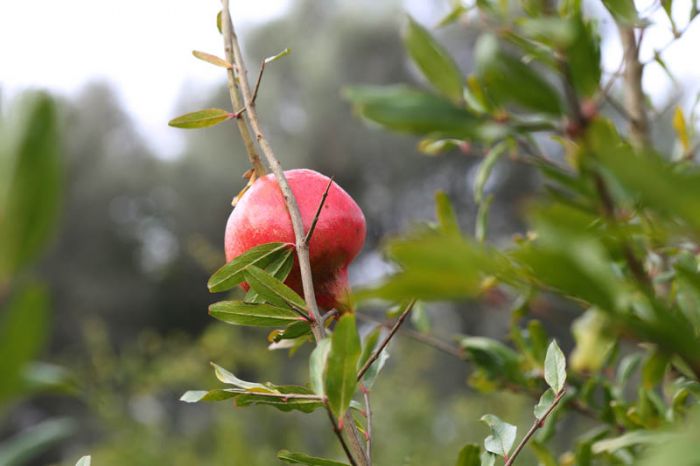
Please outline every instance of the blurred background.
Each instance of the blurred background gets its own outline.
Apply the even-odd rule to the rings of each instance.
[[[283,413],[264,407],[242,409],[178,402],[183,391],[219,386],[208,364],[212,360],[247,380],[300,383],[307,379],[306,346],[299,357],[267,350],[266,333],[219,324],[207,315],[207,305],[217,299],[206,291],[207,277],[223,263],[223,233],[232,198],[243,186],[248,161],[235,128],[228,124],[191,132],[167,127],[168,119],[204,107],[230,108],[223,71],[191,57],[193,48],[221,55],[222,43],[214,22],[220,3],[153,0],[112,3],[81,0],[42,2],[4,2],[0,7],[0,203],[0,256],[0,465],[73,465],[81,455],[92,454],[95,465],[270,465],[281,447],[334,457],[339,453],[323,414]],[[308,167],[333,177],[357,200],[367,216],[368,234],[365,249],[350,271],[355,286],[372,283],[390,270],[381,253],[382,241],[432,219],[435,190],[445,190],[455,205],[465,230],[472,231],[476,212],[471,193],[481,153],[466,149],[435,158],[418,153],[415,139],[379,132],[355,118],[340,92],[347,84],[383,84],[420,81],[403,50],[399,33],[407,12],[430,28],[449,12],[452,1],[431,0],[269,0],[233,3],[232,12],[253,75],[262,59],[289,47],[293,53],[269,66],[263,80],[257,106],[284,168]],[[486,411],[528,424],[530,399],[507,393],[478,394],[465,385],[471,370],[464,362],[408,339],[397,340],[385,374],[375,387],[375,452],[378,465],[441,465],[453,463],[461,444],[482,439],[487,429],[477,421]],[[667,18],[661,14],[645,36],[643,57],[663,48],[664,63],[675,72],[671,79],[661,65],[648,67],[644,83],[660,112],[655,116],[659,145],[671,144],[670,113],[677,103],[690,110],[700,83],[697,61],[687,59],[700,40],[700,27],[689,28],[682,40],[664,49],[673,36]],[[440,303],[427,306],[413,326],[448,340],[455,334],[506,337],[510,304],[494,299],[488,303]],[[492,242],[506,241],[525,230],[519,212],[540,183],[528,167],[503,160],[486,188],[496,195],[489,224]],[[476,27],[461,23],[435,32],[468,73]],[[588,12],[601,18],[600,32],[604,39],[604,67],[610,74],[618,69],[621,51],[614,25],[595,1]],[[570,345],[567,329],[575,313],[563,305],[541,310],[546,327]],[[688,12],[690,1],[676,1],[673,8]],[[637,2],[640,10],[655,8],[656,1]],[[405,388],[398,397],[388,388],[397,384]],[[47,154],[43,161],[30,155]]]

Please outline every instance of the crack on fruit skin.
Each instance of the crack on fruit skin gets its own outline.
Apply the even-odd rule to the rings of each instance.
[[[322,310],[334,309],[348,289],[347,267],[360,251],[364,243],[366,231],[364,215],[353,199],[333,181],[309,245],[309,254],[317,302]],[[240,200],[227,221],[225,240],[227,262],[256,245],[272,242],[286,242],[294,244],[296,240],[283,195],[271,174],[257,180]],[[305,231],[310,228],[322,197],[330,181],[328,177],[308,169],[287,170],[285,174],[299,206]],[[302,294],[302,284],[297,257],[285,283],[297,292]]]

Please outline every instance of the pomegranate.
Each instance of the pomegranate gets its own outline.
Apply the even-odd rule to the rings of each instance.
[[[332,182],[309,245],[310,263],[312,271],[316,300],[321,310],[343,307],[343,297],[348,289],[348,266],[361,250],[365,240],[366,226],[364,215],[355,201],[336,183]],[[225,240],[226,261],[229,261],[253,247],[270,242],[296,243],[292,225],[281,190],[273,174],[269,174],[257,180],[241,198],[232,212],[226,225]],[[330,179],[316,171],[305,169],[286,170],[285,174],[299,207],[305,231],[309,229]],[[295,257],[295,263],[285,283],[303,297],[303,292],[298,262]],[[244,282],[243,287],[248,288]]]

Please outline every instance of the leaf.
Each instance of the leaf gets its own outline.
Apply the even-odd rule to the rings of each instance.
[[[557,344],[555,340],[552,340],[547,350],[547,353],[545,358],[544,375],[545,380],[555,393],[559,393],[564,388],[566,380],[566,358]]]
[[[594,308],[587,310],[584,314],[577,318],[572,325],[572,332],[576,341],[576,346],[572,352],[569,359],[572,370],[581,373],[595,372],[601,369],[609,353],[615,344],[615,338],[611,331],[611,323],[609,318],[602,312]]]
[[[532,441],[528,444],[533,451],[539,462],[539,466],[559,466],[558,462],[551,452],[542,444],[536,441]],[[582,465],[577,463],[577,466],[584,466]]]
[[[594,21],[585,21],[579,13],[575,17],[569,20],[575,33],[574,41],[565,49],[566,59],[570,69],[570,78],[574,87],[578,94],[585,97],[591,97],[597,92],[600,86],[601,72],[601,62],[600,39],[596,31]]]
[[[219,57],[205,52],[194,50],[192,52],[193,56],[201,60],[216,66],[227,68],[232,68],[232,65],[227,61]]]
[[[289,249],[282,255],[275,254],[275,259],[270,264],[265,267],[261,267],[276,279],[284,283],[294,265],[295,253],[294,249]],[[249,289],[243,301],[250,303],[263,303],[264,299],[253,289]]]
[[[479,205],[478,208],[476,221],[475,228],[475,239],[482,243],[485,241],[487,233],[488,217],[489,217],[490,207],[492,203],[494,198],[493,194],[489,194]]]
[[[222,31],[222,16],[223,12],[221,11],[220,10],[217,14],[216,19],[216,25],[219,32],[220,34],[224,33]]]
[[[211,108],[185,114],[168,122],[168,126],[186,129],[191,129],[208,127],[216,125],[224,121],[231,119],[234,115],[226,110],[215,108]]]
[[[325,381],[325,389],[330,409],[339,421],[343,417],[355,392],[357,384],[357,364],[361,352],[360,339],[356,327],[354,315],[344,314],[339,320],[334,329],[331,339],[331,348],[328,357]]]
[[[88,456],[84,456],[79,459],[75,466],[91,466],[91,456],[87,455]]]
[[[293,246],[287,243],[267,243],[252,248],[240,255],[236,257],[216,271],[210,278],[207,284],[210,292],[217,292],[226,291],[236,286],[245,280],[244,274],[246,269],[252,265],[263,268],[266,267],[286,254]]]
[[[289,309],[267,304],[254,304],[237,301],[223,301],[210,305],[209,314],[221,321],[234,325],[268,327],[283,326],[303,319],[299,314]]]
[[[481,466],[495,466],[496,464],[497,455],[487,451],[483,451],[480,457]]]
[[[276,55],[265,58],[264,63],[267,64],[271,63],[291,53],[291,49],[290,48],[286,48]]]
[[[480,369],[484,370],[489,377],[495,380],[506,380],[514,382],[521,382],[523,377],[520,367],[520,356],[515,351],[503,344],[495,340],[484,337],[465,337],[459,340],[459,344],[466,352],[468,356]]]
[[[322,400],[316,396],[304,386],[272,386],[279,396],[269,396],[269,392],[253,389],[247,390],[239,388],[231,389],[216,389],[207,391],[199,390],[188,391],[181,396],[180,400],[188,403],[207,402],[218,402],[233,399],[237,407],[245,407],[253,405],[268,405],[285,412],[296,410],[309,413],[323,406]],[[303,395],[303,398],[285,397],[284,394],[295,395]]]
[[[253,289],[273,305],[282,306],[291,306],[297,309],[302,310],[306,309],[306,304],[303,298],[290,288],[267,272],[254,265],[250,265],[245,270],[244,275],[249,285]]]
[[[412,17],[408,16],[407,25],[403,32],[404,43],[407,50],[412,59],[429,82],[441,93],[455,102],[460,102],[462,98],[463,80],[462,75],[454,61],[447,51],[435,40],[427,30],[415,21]]]
[[[508,455],[514,443],[517,431],[517,427],[503,421],[494,415],[486,414],[479,419],[491,428],[491,434],[485,439],[484,444],[486,450],[499,456],[504,457]]]
[[[378,325],[365,336],[362,352],[360,358],[358,362],[358,366],[362,367],[371,356],[375,349],[379,340],[382,330],[382,325]]]
[[[345,463],[343,463],[332,460],[310,456],[303,453],[295,452],[291,452],[287,450],[282,450],[277,454],[277,458],[287,463],[294,464],[301,464],[311,466],[349,466]]]
[[[689,152],[690,144],[689,137],[686,123],[681,106],[677,106],[674,113],[673,120],[673,126],[675,130],[684,152],[685,153]]]
[[[605,452],[610,453],[614,452],[620,449],[642,444],[660,444],[668,440],[669,434],[659,432],[638,430],[626,433],[618,437],[600,440],[596,442],[592,445],[592,450],[594,454],[600,454]]]
[[[404,86],[390,86],[386,87],[370,86],[345,88],[344,97],[352,103],[355,110],[364,118],[394,131],[439,137],[466,139],[474,137],[478,134],[482,120],[462,108],[456,107],[450,102],[434,95]]]
[[[77,425],[74,420],[66,418],[55,418],[38,423],[19,434],[4,440],[0,447],[0,465],[17,465],[30,464],[30,460],[35,459],[49,448],[66,439],[72,436],[77,429]]]
[[[649,355],[642,368],[642,387],[649,389],[653,389],[662,381],[670,362],[670,356],[667,354],[657,350],[653,350]]]
[[[259,383],[244,381],[238,378],[230,372],[212,362],[211,364],[214,368],[216,377],[222,382],[226,384],[233,385],[239,388],[249,391],[253,390],[268,393],[280,393],[278,390]]]
[[[430,317],[424,304],[420,302],[416,302],[410,315],[410,320],[412,324],[418,332],[423,333],[429,333],[432,326]]]
[[[475,203],[482,204],[485,187],[495,166],[498,161],[506,152],[508,148],[508,144],[506,141],[502,141],[491,148],[488,152],[486,156],[481,162],[475,178],[473,191]]]
[[[281,331],[277,330],[271,333],[271,338],[267,338],[270,341],[278,342],[282,340],[288,340],[295,339],[301,337],[305,335],[311,335],[311,330],[310,323],[305,320],[298,320],[300,321],[291,324],[285,329]]]
[[[0,386],[0,403],[5,400],[18,395],[22,389],[22,373],[26,366],[38,353],[43,346],[48,330],[49,303],[48,293],[44,287],[36,284],[31,284],[14,292],[9,301],[0,315],[0,372],[2,379]]]
[[[436,214],[438,222],[443,233],[450,235],[450,234],[459,235],[460,231],[457,218],[449,198],[442,190],[435,193],[436,210]]]
[[[536,419],[541,420],[552,405],[554,401],[556,396],[553,390],[550,388],[543,393],[533,411]]]
[[[61,196],[61,181],[60,144],[57,125],[57,112],[55,103],[48,95],[41,93],[30,93],[14,102],[6,113],[11,119],[0,119],[0,139],[2,143],[0,160],[0,283],[4,283],[35,259],[51,234],[57,218]]]
[[[480,446],[475,444],[467,444],[460,450],[458,458],[454,466],[480,466],[481,462],[480,458],[481,450]]]
[[[487,89],[490,95],[500,102],[513,102],[529,109],[557,116],[562,115],[563,109],[559,95],[554,88],[533,69],[514,57],[502,50],[495,36],[487,34],[480,37],[475,47],[476,70],[480,81]]]
[[[603,4],[608,10],[616,21],[627,26],[632,26],[639,25],[640,21],[636,9],[635,5],[633,0],[603,0]]]
[[[368,368],[363,377],[362,380],[363,383],[368,390],[372,389],[378,375],[381,371],[389,358],[388,350],[384,349],[379,355],[372,365]]]
[[[317,343],[316,347],[312,352],[309,359],[310,367],[310,385],[313,391],[320,396],[325,396],[325,391],[324,376],[327,366],[327,362],[331,347],[331,342],[330,338],[325,338]]]

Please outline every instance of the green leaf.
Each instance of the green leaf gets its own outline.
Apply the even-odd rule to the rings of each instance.
[[[239,388],[249,391],[253,390],[255,391],[267,393],[280,393],[278,389],[258,383],[244,381],[238,378],[230,372],[212,362],[211,364],[214,368],[216,377],[222,382],[226,384],[233,385]]]
[[[220,10],[217,14],[216,19],[216,25],[219,32],[220,34],[224,33],[222,31],[222,16],[223,12],[221,11]]]
[[[554,339],[553,339],[548,348],[545,359],[544,372],[544,376],[545,380],[555,393],[559,393],[564,388],[566,380],[566,358]]]
[[[17,465],[30,464],[30,460],[35,459],[49,448],[66,439],[72,436],[77,429],[76,421],[66,418],[60,418],[46,420],[35,425],[23,432],[3,441],[0,445],[0,465]]]
[[[244,275],[247,268],[253,266],[264,268],[286,256],[293,247],[290,243],[267,243],[252,248],[240,255],[236,257],[216,271],[210,278],[207,284],[210,292],[220,292],[228,290],[243,282],[245,279]]]
[[[384,349],[379,355],[372,365],[368,368],[364,375],[362,379],[363,384],[368,390],[372,389],[378,375],[381,371],[389,358],[388,350]]]
[[[87,455],[88,456],[84,456],[79,459],[75,466],[91,466],[91,456]]]
[[[60,144],[57,125],[57,112],[55,104],[49,96],[41,93],[31,93],[14,102],[7,112],[11,119],[0,119],[0,239],[0,286],[36,258],[52,232],[58,213],[61,196],[61,167],[59,153]]]
[[[322,400],[305,387],[299,386],[271,386],[275,389],[274,396],[270,396],[271,391],[265,391],[256,388],[246,389],[237,388],[233,389],[218,389],[206,391],[197,390],[189,391],[182,395],[180,400],[188,403],[207,402],[218,402],[233,399],[237,407],[244,407],[254,405],[265,405],[274,407],[285,412],[296,410],[309,413],[323,406]],[[296,398],[292,395],[302,396]]]
[[[491,428],[491,434],[485,439],[484,444],[486,450],[499,456],[504,457],[508,455],[514,443],[517,431],[517,427],[503,421],[494,415],[486,414],[479,419]]]
[[[450,235],[450,234],[459,235],[460,231],[457,218],[454,211],[452,204],[447,194],[442,191],[438,191],[435,195],[436,209],[437,220],[443,233]]]
[[[430,317],[425,306],[422,302],[416,302],[410,315],[410,319],[412,324],[418,332],[423,333],[430,333],[432,325]]]
[[[581,373],[586,373],[595,372],[601,369],[609,353],[614,347],[616,341],[612,332],[610,319],[602,312],[594,308],[592,308],[576,319],[572,325],[572,332],[576,341],[576,346],[570,356],[570,362],[572,370]]]
[[[506,152],[509,146],[508,142],[504,141],[498,143],[489,150],[485,158],[481,162],[475,178],[473,191],[475,203],[479,204],[483,202],[483,196],[485,187],[495,166],[498,161]]]
[[[463,81],[462,75],[454,61],[447,51],[433,38],[429,32],[409,16],[403,36],[405,46],[412,59],[430,83],[441,93],[455,102],[462,101]]]
[[[208,127],[216,125],[224,121],[231,119],[234,115],[226,110],[215,108],[211,108],[185,114],[168,122],[169,126],[178,128],[191,129]]]
[[[575,89],[579,95],[586,97],[590,97],[594,95],[600,87],[601,71],[601,62],[600,39],[596,31],[594,22],[584,20],[579,14],[570,20],[575,33],[575,37],[573,42],[565,49],[566,59],[570,69],[570,78]]]
[[[554,391],[550,388],[543,393],[533,411],[535,418],[539,420],[542,419],[548,410],[552,405],[555,399],[556,395]]]
[[[291,53],[291,49],[290,48],[286,48],[276,55],[265,58],[264,62],[266,65],[275,61]]]
[[[289,249],[282,255],[275,254],[275,259],[270,264],[265,267],[261,267],[276,279],[282,282],[285,281],[294,265],[295,253],[294,249]],[[243,301],[250,303],[262,303],[266,301],[253,289],[249,289]]]
[[[492,97],[503,103],[510,102],[515,103],[532,110],[557,116],[562,115],[563,109],[559,95],[554,88],[533,69],[515,57],[502,50],[495,36],[487,34],[478,39],[475,50],[476,67],[480,80]]]
[[[600,440],[593,444],[592,448],[593,454],[600,454],[605,452],[610,453],[614,452],[622,448],[638,445],[653,444],[660,444],[668,440],[669,435],[662,432],[648,431],[639,430],[637,431],[629,432],[617,437]]]
[[[2,379],[0,386],[0,402],[18,395],[23,388],[22,373],[26,366],[38,353],[43,346],[48,330],[49,302],[48,294],[44,287],[36,284],[32,284],[24,287],[14,293],[0,315],[0,372]]]
[[[559,463],[551,452],[542,444],[534,440],[529,443],[530,447],[533,451],[539,462],[539,466],[559,466]],[[582,465],[577,463],[577,466],[584,466]]]
[[[487,451],[483,451],[480,457],[481,466],[495,466],[496,464],[496,460],[498,456],[492,453]]]
[[[688,151],[690,147],[690,140],[686,123],[681,106],[677,106],[674,113],[673,120],[673,126],[676,133],[683,149],[684,153]]]
[[[649,389],[653,389],[662,381],[670,362],[670,356],[662,351],[654,350],[648,356],[642,368],[642,387]]]
[[[464,139],[475,137],[478,133],[482,120],[462,108],[457,107],[450,102],[434,95],[404,86],[379,87],[375,86],[345,88],[344,95],[353,105],[355,110],[364,118],[394,131],[439,137]]]
[[[291,324],[285,329],[281,331],[273,331],[271,341],[278,342],[282,340],[288,340],[295,339],[301,337],[305,335],[311,335],[311,330],[310,323],[305,320],[301,320],[292,324]]]
[[[466,352],[468,356],[480,369],[484,370],[489,377],[495,380],[506,380],[514,382],[521,382],[523,377],[520,367],[520,356],[514,350],[495,340],[484,337],[466,337],[459,340],[459,344]]]
[[[479,203],[476,220],[475,229],[475,239],[482,243],[486,240],[488,222],[490,207],[492,203],[494,198],[493,194],[489,194],[488,196]]]
[[[209,314],[218,319],[229,324],[247,326],[269,327],[282,326],[304,319],[297,313],[288,308],[284,308],[268,304],[254,304],[237,301],[223,301],[210,305],[209,310]]]
[[[310,385],[313,391],[320,396],[325,396],[325,391],[324,376],[327,366],[327,362],[331,347],[331,341],[329,338],[325,338],[317,343],[316,347],[312,352],[309,359],[310,367]]]
[[[640,22],[634,2],[634,0],[603,0],[603,4],[608,10],[616,21],[627,26],[634,26],[639,24]]]
[[[481,462],[480,458],[481,450],[480,446],[475,444],[467,444],[460,450],[458,458],[454,466],[480,466]]]
[[[328,400],[328,404],[337,419],[341,420],[349,406],[357,385],[357,364],[361,351],[360,339],[357,330],[354,315],[346,314],[340,318],[334,329],[331,339],[331,348],[328,357],[325,384],[325,390]]]
[[[362,352],[360,358],[358,362],[358,366],[362,367],[371,356],[375,349],[381,335],[382,329],[382,325],[378,325],[365,336]]]
[[[233,66],[229,62],[219,57],[205,52],[194,50],[192,52],[193,56],[201,60],[214,65],[225,68],[230,68]]]
[[[349,466],[345,463],[343,463],[332,460],[310,456],[303,453],[295,452],[291,452],[287,450],[282,450],[277,454],[277,458],[289,464],[301,464],[311,466]]]
[[[244,275],[250,287],[260,294],[260,296],[272,304],[279,306],[291,306],[302,311],[306,309],[306,304],[303,298],[299,296],[296,292],[277,279],[267,272],[254,265],[250,265],[245,270]]]

